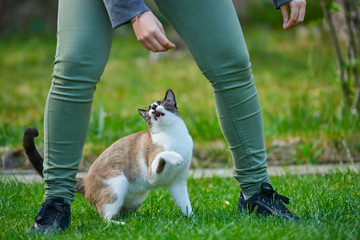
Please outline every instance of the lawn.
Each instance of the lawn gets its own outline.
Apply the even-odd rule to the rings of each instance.
[[[32,224],[43,195],[43,184],[39,183],[26,184],[1,176],[0,199],[0,239],[146,239],[293,239],[360,239],[360,174],[349,171],[345,173],[335,172],[325,175],[309,175],[305,176],[289,175],[272,178],[272,184],[283,195],[290,197],[290,209],[303,219],[299,222],[290,222],[275,218],[264,218],[253,215],[241,214],[236,214],[236,206],[239,194],[239,190],[234,179],[230,178],[207,178],[195,179],[190,177],[188,183],[190,197],[196,216],[191,218],[184,217],[176,207],[169,194],[166,190],[160,189],[152,191],[138,212],[129,217],[121,220],[126,222],[125,226],[102,222],[97,212],[78,194],[72,206],[72,225],[64,235],[42,236],[27,235],[26,231]]]

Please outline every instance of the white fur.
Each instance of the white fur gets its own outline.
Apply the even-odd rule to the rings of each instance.
[[[175,114],[165,110],[162,106],[158,106],[156,110],[165,113],[165,116],[160,119],[161,120],[156,121],[152,119],[153,124],[151,129],[151,133],[152,139],[155,144],[158,144],[168,151],[175,151],[181,155],[185,158],[192,154],[193,144],[192,138],[189,134],[185,124],[181,118]]]
[[[109,220],[115,217],[117,217],[116,216],[123,205],[125,197],[126,193],[127,194],[129,183],[127,179],[124,175],[121,175],[116,177],[105,180],[105,182],[117,196],[116,200],[112,203],[110,204],[106,204],[103,209],[104,213],[103,215],[105,219]]]
[[[164,151],[159,153],[152,162],[151,169],[151,175],[148,177],[148,167],[145,163],[144,157],[140,155],[137,159],[141,169],[141,174],[134,183],[129,183],[125,176],[121,172],[121,175],[104,181],[118,197],[112,204],[106,204],[104,208],[104,218],[108,220],[116,217],[121,208],[125,207],[129,209],[134,209],[142,203],[147,196],[150,189],[160,187],[167,187],[174,200],[184,215],[191,216],[192,210],[188,194],[187,185],[187,178],[192,156],[193,144],[192,138],[189,134],[185,124],[179,116],[166,110],[163,106],[157,106],[156,111],[166,114],[155,120],[154,110],[150,110],[149,114],[151,118],[152,124],[150,131],[153,143],[163,147]],[[156,172],[160,159],[164,159],[166,163],[163,171],[158,174]]]
[[[169,186],[168,189],[173,198],[176,203],[180,208],[183,214],[187,216],[191,216],[192,212],[192,210],[189,198],[187,189],[187,185],[182,183],[177,184],[172,186]]]
[[[190,216],[192,214],[192,210],[187,189],[187,178],[192,156],[193,144],[192,138],[189,134],[185,124],[181,118],[175,114],[165,110],[162,106],[158,106],[155,110],[166,114],[157,121],[152,118],[151,136],[154,143],[163,147],[165,151],[159,154],[153,162],[152,166],[152,174],[150,184],[158,184],[167,187],[177,205],[178,205],[184,215]],[[164,171],[159,174],[156,174],[156,169],[160,158],[163,158],[166,162]]]
[[[143,156],[138,157],[138,164],[140,165],[141,169],[141,177],[137,178],[135,182],[129,184],[128,192],[125,197],[124,204],[125,207],[130,209],[134,209],[138,206],[142,204],[142,203],[146,198],[152,186],[149,184],[147,176],[148,168],[145,163]]]
[[[183,165],[184,161],[182,156],[176,152],[172,151],[163,151],[157,155],[152,163],[151,168],[151,173],[152,173],[150,177],[149,182],[152,186],[160,187],[161,186],[167,186],[173,182],[173,181],[177,181],[178,172],[183,169]],[[166,163],[165,165],[165,169],[160,174],[156,173],[156,170],[158,166],[159,162],[160,159],[164,159]]]
[[[104,207],[104,215],[103,213],[104,219],[109,221],[117,216],[122,207],[125,207],[129,209],[136,209],[144,201],[148,194],[150,186],[145,179],[139,179],[133,183],[129,183],[127,179],[124,175],[119,175],[121,176],[114,177],[107,180],[105,182],[111,189],[113,193],[115,193],[117,197],[114,202],[110,204],[106,204]]]

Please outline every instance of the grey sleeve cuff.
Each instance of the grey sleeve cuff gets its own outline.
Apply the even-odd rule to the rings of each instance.
[[[275,9],[280,9],[280,6],[288,2],[293,1],[291,0],[273,0],[273,2]]]
[[[143,0],[103,0],[106,8],[113,28],[116,28],[124,24],[131,22],[131,20],[140,14],[149,9],[145,4]]]

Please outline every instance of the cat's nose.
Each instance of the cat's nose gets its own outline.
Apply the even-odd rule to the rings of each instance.
[[[153,104],[151,107],[151,110],[152,108],[155,112],[156,111],[157,105]]]

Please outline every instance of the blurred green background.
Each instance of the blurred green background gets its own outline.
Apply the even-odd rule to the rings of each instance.
[[[244,1],[238,0],[233,2],[238,12],[251,58],[253,70],[262,108],[266,142],[270,165],[287,164],[310,164],[351,162],[360,160],[360,128],[359,117],[344,113],[342,106],[342,93],[336,72],[337,68],[331,43],[324,25],[322,10],[318,0],[307,0],[306,22],[288,31],[282,30],[282,19],[281,12],[274,9],[270,0]],[[138,43],[129,25],[117,29],[109,61],[96,92],[88,137],[81,166],[84,170],[110,144],[121,137],[146,128],[146,124],[138,114],[136,110],[162,98],[168,88],[173,89],[177,98],[180,114],[186,123],[195,143],[193,167],[231,167],[233,163],[225,141],[218,125],[211,86],[201,73],[180,39],[157,10],[152,1],[146,1],[164,24],[168,37],[178,45],[177,50],[162,54],[151,54]],[[37,146],[43,145],[43,117],[46,98],[50,84],[56,44],[56,17],[57,1],[43,0],[30,0],[25,2],[18,0],[1,0],[0,6],[0,155],[3,168],[10,151],[17,148],[21,152],[22,136],[26,127],[33,125],[39,129],[40,135],[37,140]],[[29,167],[20,153],[18,167],[24,168]]]

